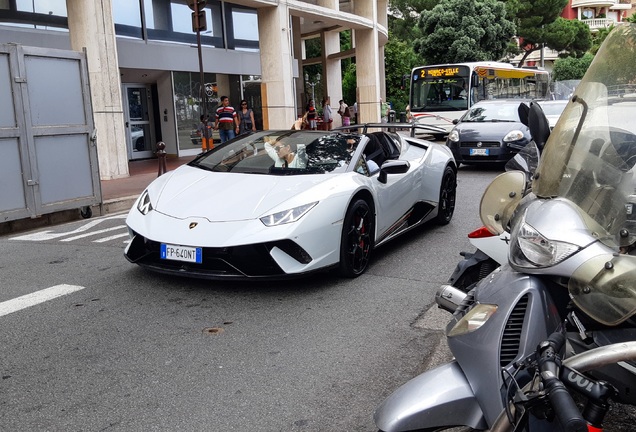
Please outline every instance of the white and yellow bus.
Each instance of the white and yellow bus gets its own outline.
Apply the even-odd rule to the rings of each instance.
[[[549,99],[549,73],[544,70],[525,68],[517,68],[510,64],[497,62],[468,62],[464,63],[424,66],[414,68],[410,76],[410,111],[414,121],[441,127],[449,133],[453,126],[453,120],[459,118],[476,102],[487,99]]]

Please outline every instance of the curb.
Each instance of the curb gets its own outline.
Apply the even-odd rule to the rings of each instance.
[[[79,209],[70,209],[46,214],[39,217],[14,220],[0,223],[0,235],[5,235],[43,228],[79,220],[86,220],[91,218],[83,218]],[[113,213],[128,211],[134,204],[139,195],[130,196],[106,200],[99,204],[91,206],[92,215],[97,216],[102,216]]]

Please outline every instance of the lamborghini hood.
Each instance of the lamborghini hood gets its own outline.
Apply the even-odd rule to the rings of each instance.
[[[173,172],[168,179],[157,178],[148,188],[153,208],[159,212],[180,219],[191,217],[203,217],[212,222],[249,220],[263,216],[289,200],[289,208],[310,202],[301,198],[304,192],[311,201],[320,200],[319,196],[308,191],[316,186],[334,177],[330,175],[291,175],[281,176],[257,174],[241,174],[212,172],[188,166],[183,166]],[[276,211],[285,210],[281,208]]]

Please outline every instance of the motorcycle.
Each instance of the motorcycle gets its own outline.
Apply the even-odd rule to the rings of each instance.
[[[630,66],[636,63],[636,25],[625,25],[612,31],[603,44],[549,138],[536,171],[531,177],[532,191],[526,191],[526,173],[511,171],[498,176],[486,190],[480,206],[480,215],[484,225],[498,232],[510,229],[509,261],[478,282],[458,306],[446,328],[447,342],[454,360],[424,373],[401,386],[376,409],[374,419],[377,427],[384,432],[432,430],[462,426],[481,430],[495,427],[523,428],[527,431],[560,431],[559,421],[570,423],[558,415],[561,406],[560,398],[552,405],[544,403],[555,381],[537,383],[537,370],[541,379],[551,375],[567,381],[569,375],[558,375],[564,369],[559,363],[547,370],[531,366],[545,340],[555,331],[565,336],[565,367],[570,356],[575,362],[597,348],[604,355],[616,351],[609,346],[635,340],[636,287],[636,211],[632,212],[635,197],[636,129],[632,120],[636,111],[636,92],[630,82],[636,82],[636,74]],[[613,358],[606,363],[595,363],[571,376],[572,384],[588,390],[584,396],[593,402],[581,417],[588,423],[602,423],[608,401],[635,405],[636,367],[634,352]],[[585,382],[605,381],[611,390],[598,403],[592,391],[598,388]],[[535,393],[542,397],[529,409],[523,405]],[[583,423],[577,420],[564,430],[583,430]],[[501,426],[504,417],[508,419],[508,427]],[[522,411],[529,413],[520,417],[513,414]],[[570,404],[568,412],[579,411]]]
[[[476,248],[475,252],[459,252],[463,259],[457,265],[446,284],[442,285],[436,293],[435,300],[440,308],[453,313],[469,291],[481,280],[497,268],[507,262],[510,236],[509,230],[499,224],[490,223],[469,233],[468,238],[470,243]],[[526,174],[523,180],[519,178],[512,182],[498,180],[495,184],[504,188],[496,193],[484,194],[483,198],[502,197],[508,197],[507,203],[483,203],[479,206],[483,209],[491,209],[493,205],[504,206],[509,209],[514,209],[524,193],[528,193],[531,185],[528,181],[536,170],[539,161],[540,153],[550,133],[549,122],[538,105],[521,103],[519,109],[520,118],[530,129],[533,139],[531,144],[523,147],[505,166],[505,172],[520,171]],[[527,184],[521,188],[524,179]],[[488,215],[480,215],[484,218],[488,219]],[[508,179],[510,175],[504,177]]]

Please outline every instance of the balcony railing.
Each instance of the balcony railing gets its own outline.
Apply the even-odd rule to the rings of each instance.
[[[613,25],[615,26],[618,25],[623,24],[623,22],[618,22],[610,18],[594,18],[590,19],[581,20],[585,23],[590,27],[590,30],[596,30],[604,28],[608,28]]]

